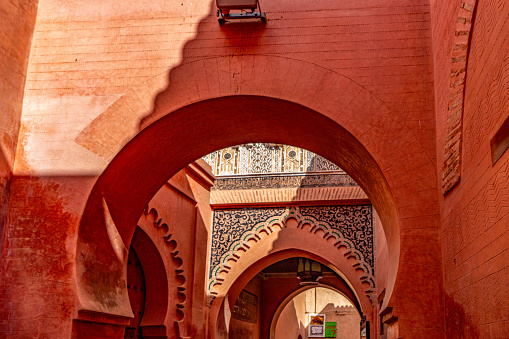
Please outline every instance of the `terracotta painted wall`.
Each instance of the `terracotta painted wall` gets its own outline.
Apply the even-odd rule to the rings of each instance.
[[[374,236],[374,245],[375,267],[375,276],[376,280],[377,296],[386,288],[389,262],[388,260],[387,243],[383,229],[381,221],[375,210],[373,214]]]
[[[414,240],[413,225],[428,227],[420,236],[437,241],[436,193],[431,189],[418,198],[414,195],[417,185],[427,186],[434,178],[426,163],[436,163],[435,124],[432,89],[431,46],[428,0],[395,0],[318,2],[300,1],[270,1],[263,8],[270,14],[267,28],[218,28],[212,1],[180,2],[143,0],[135,3],[117,0],[74,2],[59,0],[41,1],[28,72],[15,172],[19,179],[14,183],[16,199],[9,212],[10,239],[4,252],[9,256],[1,265],[7,273],[1,295],[8,305],[8,327],[19,331],[25,330],[50,335],[70,332],[69,320],[74,309],[73,259],[77,225],[92,184],[126,142],[138,132],[140,123],[149,124],[152,118],[144,119],[153,108],[155,96],[171,82],[171,93],[181,93],[167,99],[172,109],[216,95],[237,94],[240,88],[249,93],[255,73],[260,75],[259,80],[272,75],[291,84],[307,69],[313,69],[308,77],[306,95],[295,100],[302,103],[310,102],[322,84],[332,89],[336,84],[327,75],[340,73],[367,89],[382,101],[374,109],[390,107],[394,115],[376,127],[384,129],[386,124],[405,132],[394,142],[371,140],[372,148],[387,155],[383,166],[391,183],[399,182],[398,197],[410,206],[403,221],[406,228],[406,241],[416,243],[401,259],[422,253],[427,259],[437,253],[434,244],[431,250]],[[361,117],[346,121],[361,135],[369,135],[378,122]],[[339,97],[349,99],[343,103],[355,111],[364,106],[363,92],[346,91]],[[287,86],[273,88],[264,84],[264,95],[289,98],[293,91]],[[405,149],[409,146],[418,149],[401,163],[401,154],[385,149]],[[42,306],[37,315],[32,313],[33,304],[49,299],[56,303]],[[203,81],[186,83],[190,76],[189,72]],[[226,80],[220,76],[228,69],[234,76]],[[53,301],[52,297],[55,290],[64,291]],[[424,326],[440,331],[432,321]],[[402,274],[407,277],[415,273],[407,268]],[[406,139],[415,141],[412,145],[400,145]],[[25,302],[16,298],[23,293],[28,296]],[[23,321],[21,317],[28,317],[38,321]],[[192,66],[175,69],[180,64]],[[282,66],[275,68],[274,60]],[[428,276],[436,278],[433,270]],[[295,93],[305,92],[300,87]],[[427,261],[418,267],[427,267]]]
[[[151,237],[163,256],[163,260],[168,267],[169,293],[170,302],[166,324],[169,338],[174,337],[178,334],[174,331],[174,312],[180,308],[184,317],[178,324],[180,337],[204,338],[207,331],[206,327],[208,311],[206,304],[205,285],[207,270],[207,259],[206,242],[209,237],[211,208],[209,204],[210,198],[210,188],[213,178],[209,166],[201,160],[200,165],[192,164],[176,174],[158,192],[149,204],[149,209],[154,208],[157,212],[157,218],[143,223],[143,228]],[[161,219],[159,225],[149,224]]]
[[[378,300],[380,303],[383,299],[387,285],[387,277],[389,264],[387,244],[381,221],[375,210],[373,215],[374,225],[374,240],[375,262],[375,273],[377,293]],[[375,305],[374,310],[374,319],[369,323],[373,333],[377,334],[377,339],[380,334],[380,326],[382,326],[378,315],[380,311],[380,305]]]
[[[2,258],[0,288],[1,307],[0,337],[29,337],[36,333],[40,336],[53,337],[71,337],[72,319],[75,315],[77,293],[75,288],[74,275],[76,243],[80,206],[86,202],[86,196],[80,192],[90,190],[95,178],[82,177],[78,178],[55,177],[47,178],[32,178],[15,176],[12,181],[8,220]]]
[[[34,246],[25,239],[32,236],[32,227],[38,227],[38,222],[31,222],[24,224],[22,220],[18,220],[11,228],[11,233],[8,232],[9,202],[12,196],[13,206],[18,205],[20,200],[40,201],[39,183],[34,183],[33,187],[25,187],[26,192],[30,191],[34,195],[28,196],[22,192],[10,193],[29,183],[23,179],[15,182],[12,178],[22,109],[27,67],[33,32],[36,23],[38,0],[26,0],[20,1],[8,0],[0,2],[0,260],[2,264],[0,271],[0,305],[0,332],[9,333],[16,331],[24,332],[26,328],[13,326],[11,320],[20,321],[28,321],[34,316],[30,308],[40,300],[31,295],[27,279],[34,274],[33,267],[28,266],[23,268],[25,262],[34,261],[53,261],[53,259],[37,257],[32,253],[37,252],[36,247],[44,247],[45,239],[40,239],[39,244]],[[24,311],[12,304],[13,297],[4,289],[4,285],[12,276],[25,278],[25,283],[13,288],[23,297],[17,299],[18,304],[27,301]],[[14,250],[19,254],[15,260],[8,260]],[[33,209],[28,208],[23,214],[29,219]],[[60,236],[62,230],[57,230],[54,237],[63,240]],[[54,211],[60,211],[59,206],[53,205]],[[65,295],[69,289],[63,288],[61,293]],[[8,245],[17,242],[16,249]],[[54,270],[58,270],[63,266],[56,265]],[[9,275],[2,278],[8,269]],[[65,241],[58,246],[65,246]],[[8,240],[3,238],[13,238]],[[65,261],[61,264],[65,266]]]
[[[27,87],[18,170],[22,172],[47,166],[68,172],[84,166],[88,170],[102,170],[120,148],[137,132],[140,122],[153,107],[155,96],[168,85],[168,72],[176,66],[211,58],[250,55],[275,56],[305,61],[343,75],[365,87],[405,119],[405,123],[423,145],[427,156],[435,158],[435,146],[429,20],[429,5],[427,0],[409,1],[392,0],[324,2],[294,1],[271,1],[264,4],[269,20],[266,28],[251,25],[219,28],[212,0],[202,0],[190,2],[154,1],[140,1],[128,4],[121,0],[89,1],[85,4],[58,0],[46,0],[41,3],[27,78]],[[177,97],[172,99],[175,108],[207,96],[198,93],[209,88],[213,91],[216,84],[207,85],[206,79],[223,69],[238,68],[238,72],[249,73],[254,69],[263,70],[269,60],[250,66],[234,58],[231,67],[221,59],[213,63],[217,65],[200,64],[195,72],[205,81],[198,85],[190,97]],[[180,70],[170,74],[171,86],[186,86],[186,75]],[[38,129],[68,142],[65,146],[31,130],[36,122]],[[280,78],[300,73],[297,62],[289,73],[287,63],[281,71]],[[54,112],[67,115],[65,122],[60,125],[50,124]],[[223,94],[231,85],[224,83],[219,85]],[[282,90],[266,88],[277,97]],[[240,80],[237,89],[251,85]],[[316,80],[319,85],[322,74]]]
[[[479,1],[474,21],[467,67],[463,121],[462,165],[460,182],[444,197],[440,195],[442,234],[443,266],[447,333],[450,338],[471,337],[494,338],[509,336],[509,305],[504,301],[508,298],[509,272],[509,152],[505,153],[494,165],[491,160],[490,141],[509,113],[509,5],[506,0],[492,1]],[[456,34],[456,24],[462,1],[444,1],[432,0],[432,11],[434,67],[437,125],[437,140],[438,178],[442,177],[441,162],[444,153],[445,125],[447,113],[453,42]]]
[[[196,200],[195,213],[195,234],[193,247],[194,249],[194,266],[192,267],[194,276],[192,290],[192,305],[188,305],[192,308],[191,316],[196,338],[204,336],[207,332],[207,318],[209,310],[207,306],[207,294],[206,296],[208,276],[211,226],[212,220],[212,212],[210,204],[210,188],[214,179],[210,168],[202,159],[196,160],[200,166],[194,165],[186,169],[186,173],[187,181]]]
[[[37,14],[38,0],[25,0],[19,1],[8,0],[0,2],[0,101],[0,147],[2,155],[1,165],[5,160],[12,170],[19,129],[28,60]]]
[[[184,298],[182,312],[184,319],[179,325],[180,335],[187,335],[191,332],[195,334],[197,330],[192,328],[192,315],[194,276],[194,248],[193,244],[195,236],[196,212],[195,208],[196,202],[184,171],[180,171],[170,180],[168,185],[163,186],[153,198],[149,207],[157,210],[158,214],[157,219],[162,218],[161,224],[165,223],[167,227],[161,227],[158,240],[162,243],[161,247],[167,246],[168,250],[164,251],[163,261],[172,266],[168,273],[170,291],[169,295],[171,307],[170,314],[174,314],[180,298]],[[168,335],[173,336],[178,335],[174,330],[174,320],[171,315],[167,320]],[[180,295],[177,287],[185,289]],[[170,234],[169,238],[164,237]],[[182,271],[179,274],[176,270]]]
[[[0,259],[2,251],[5,225],[6,223],[10,181],[13,169],[22,109],[23,98],[28,60],[37,13],[38,0],[25,0],[21,1],[8,0],[0,2]]]
[[[9,211],[9,225],[1,268],[0,295],[1,300],[0,337],[33,337],[34,333],[51,338],[70,338],[73,328],[84,328],[82,323],[72,323],[78,316],[77,311],[79,304],[75,287],[75,260],[77,231],[79,223],[80,207],[85,203],[86,195],[95,181],[96,177],[68,177],[30,178],[17,176],[13,180],[11,186],[11,207]],[[155,197],[152,203],[159,211],[159,217],[170,226],[171,239],[164,238],[165,232],[152,224],[145,229],[166,256],[169,267],[170,295],[171,312],[175,312],[176,304],[182,302],[185,320],[180,323],[181,334],[199,338],[205,335],[206,306],[203,302],[205,286],[204,279],[206,264],[205,252],[194,247],[195,231],[206,232],[202,222],[196,223],[197,203],[202,214],[210,213],[203,201],[208,202],[207,185],[195,172],[182,170]],[[89,337],[108,338],[118,330],[123,337],[122,328],[113,326],[94,334],[88,333]],[[172,313],[168,318],[167,328],[170,338],[174,335],[175,327],[173,323],[175,317]],[[185,289],[185,301],[180,299],[177,288],[182,283]],[[208,238],[207,233],[197,236],[201,238]],[[172,247],[171,240],[176,240],[176,248]],[[180,252],[176,257],[171,254],[175,250]],[[196,269],[196,262],[202,262]],[[201,305],[197,311],[195,304]],[[195,272],[202,269],[201,275]]]

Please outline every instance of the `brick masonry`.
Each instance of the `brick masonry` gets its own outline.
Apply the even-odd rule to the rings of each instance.
[[[447,133],[445,141],[445,148],[442,179],[442,191],[445,194],[457,184],[461,177],[463,118],[466,73],[470,48],[470,40],[477,3],[476,0],[462,1],[460,7],[457,21],[451,59],[451,73],[448,109],[447,129]]]

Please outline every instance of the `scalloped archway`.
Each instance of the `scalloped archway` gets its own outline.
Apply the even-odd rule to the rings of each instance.
[[[228,300],[228,305],[233,305],[238,296],[242,290],[260,271],[273,264],[286,259],[296,257],[305,257],[319,262],[327,266],[337,273],[341,279],[337,280],[328,280],[324,278],[320,280],[320,287],[326,280],[328,285],[333,287],[343,292],[352,302],[361,314],[364,314],[369,321],[373,318],[373,310],[371,300],[360,293],[364,287],[358,278],[359,276],[352,267],[345,260],[338,256],[334,262],[330,262],[330,246],[322,246],[322,252],[316,247],[308,246],[312,250],[304,249],[296,249],[291,246],[296,238],[288,235],[284,244],[278,245],[278,250],[266,255],[259,256],[255,255],[250,258],[245,258],[252,254],[256,254],[256,251],[252,251],[243,256],[244,261],[240,266],[243,267],[236,272],[235,277],[229,276],[225,284],[221,285],[222,290],[211,303],[211,315],[209,319],[209,329],[212,330],[210,334],[210,338],[222,338],[219,329],[225,325],[220,322],[225,321],[225,317],[223,316],[225,300]],[[264,309],[264,314],[266,311],[270,320],[287,294],[292,294],[295,290],[290,283],[289,285],[285,285],[286,291],[278,290],[278,296],[283,298],[275,303],[275,307]],[[296,225],[288,227],[297,231],[293,234],[298,238],[302,237],[302,231],[297,229],[296,220],[292,218]],[[270,322],[266,323],[262,322],[262,332],[269,336]],[[268,241],[262,241],[258,244],[266,244],[271,243]],[[322,235],[316,233],[316,239],[320,239]],[[297,289],[301,289],[297,282]],[[335,267],[336,263],[340,267]],[[352,281],[349,279],[356,279]]]
[[[317,219],[311,216],[301,214],[298,207],[288,207],[283,215],[271,218],[258,224],[252,229],[242,235],[241,239],[230,245],[231,250],[222,255],[218,266],[214,268],[208,287],[211,294],[215,296],[224,297],[238,277],[251,265],[266,255],[273,253],[290,249],[302,250],[325,258],[322,253],[329,253],[328,260],[337,269],[337,273],[345,277],[346,281],[355,282],[355,286],[351,286],[358,296],[363,293],[373,299],[372,293],[376,291],[373,268],[365,259],[364,253],[356,247],[354,242],[344,237],[340,230],[334,228],[326,221]],[[330,252],[335,248],[338,252]]]

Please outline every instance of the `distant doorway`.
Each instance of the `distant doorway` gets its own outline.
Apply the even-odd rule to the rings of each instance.
[[[134,318],[131,319],[129,324],[125,330],[124,338],[142,339],[141,327],[140,327],[144,312],[146,295],[145,279],[139,258],[133,248],[131,247],[129,252],[127,270],[127,287],[129,296],[129,300],[132,308]]]
[[[319,337],[319,335],[313,336],[313,323],[311,319],[318,314],[323,320],[323,329],[316,329],[326,331],[327,337],[332,337],[354,339],[359,339],[361,317],[357,309],[350,300],[340,293],[329,288],[321,287],[315,287],[302,292],[294,297],[284,308],[277,320],[275,334],[275,339],[284,339],[288,338],[290,333],[294,335],[298,333],[298,338],[305,339]],[[337,335],[341,332],[341,336]]]

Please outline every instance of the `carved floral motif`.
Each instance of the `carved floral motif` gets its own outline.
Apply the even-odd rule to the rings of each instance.
[[[243,234],[253,229],[256,224],[267,221],[269,218],[282,215],[287,208],[281,207],[277,208],[252,208],[215,210],[213,219],[212,236],[211,261],[211,270],[210,274],[212,275],[213,268],[219,264],[221,258],[226,252],[230,251],[237,240],[241,239]]]

